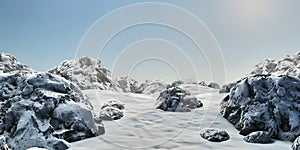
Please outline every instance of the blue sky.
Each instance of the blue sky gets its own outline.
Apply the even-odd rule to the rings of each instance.
[[[249,72],[255,64],[266,58],[272,58],[277,59],[288,54],[294,54],[298,52],[300,48],[300,16],[300,1],[294,0],[229,0],[225,1],[215,0],[206,1],[202,0],[171,1],[156,1],[175,5],[183,8],[196,16],[203,21],[213,34],[221,49],[224,58],[226,70],[226,81],[231,81],[239,78]],[[85,33],[95,22],[105,15],[117,8],[136,3],[147,2],[156,2],[152,1],[115,0],[113,1],[89,1],[69,0],[61,1],[57,0],[51,1],[29,0],[25,1],[17,0],[2,0],[0,3],[0,50],[15,55],[21,62],[30,66],[38,70],[45,71],[57,65],[65,59],[71,59],[75,57],[77,47]],[[168,28],[151,25],[144,25],[131,28],[122,32],[111,41],[104,50],[100,58],[105,67],[112,69],[117,55],[119,55],[122,50],[135,41],[147,38],[158,38],[167,40],[179,45],[188,55],[189,53],[196,66],[199,80],[211,81],[208,65],[203,55],[195,55],[196,47],[177,32]],[[143,80],[149,78],[160,78],[163,80],[173,80],[178,77],[167,63],[150,60],[149,62],[137,64],[130,73],[139,80]],[[183,69],[181,72],[183,78],[195,77],[189,71]],[[129,74],[128,70],[118,69],[121,71],[115,71],[115,75]],[[143,51],[151,51],[151,42],[144,42],[144,46],[149,47]],[[172,48],[158,42],[153,44],[161,46],[155,49],[164,48]],[[174,57],[184,64],[184,60],[179,55]],[[117,24],[127,19],[126,13],[124,18],[114,22]],[[188,68],[192,66],[174,66],[177,68]],[[134,52],[137,47],[133,46],[130,50]],[[176,19],[176,14],[168,19]],[[104,26],[103,29],[109,29],[111,26]],[[161,12],[162,17],[165,12]],[[129,60],[132,58],[125,57]],[[100,34],[97,38],[101,38]]]

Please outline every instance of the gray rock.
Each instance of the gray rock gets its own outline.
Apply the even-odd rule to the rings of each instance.
[[[27,85],[27,87],[26,85],[22,91],[22,95],[25,95],[26,96],[32,93],[33,91],[33,86],[31,85]]]
[[[297,138],[296,138],[291,147],[292,147],[293,150],[300,150],[300,136]]]
[[[48,142],[49,147],[51,147],[51,149],[56,150],[65,150],[70,148],[70,144],[65,141],[66,140],[54,139],[49,139]]]
[[[6,138],[2,135],[0,135],[0,149],[3,150],[10,150],[10,149],[7,144],[6,142]]]
[[[199,85],[203,86],[207,86],[207,83],[203,81],[202,81],[198,83],[200,84]]]
[[[113,99],[114,100],[110,100],[102,105],[101,109],[102,109],[106,107],[113,107],[117,108],[121,110],[125,108],[125,105],[121,102],[117,100]]]
[[[122,111],[119,109],[114,107],[106,106],[108,107],[104,107],[100,112],[100,115],[99,115],[102,120],[116,120],[120,119],[124,116]]]
[[[218,83],[214,82],[213,82],[209,84],[208,83],[208,87],[216,89],[220,89],[220,85]]]
[[[208,129],[203,129],[200,134],[201,137],[209,141],[214,142],[220,142],[225,141],[230,139],[230,137],[228,133],[224,130],[211,128],[206,128]]]
[[[273,142],[272,138],[271,137],[268,133],[269,132],[261,131],[255,131],[257,132],[253,132],[248,135],[247,136],[243,138],[243,140],[249,143],[269,143]]]

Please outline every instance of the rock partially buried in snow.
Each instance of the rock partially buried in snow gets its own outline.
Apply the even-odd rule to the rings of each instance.
[[[256,131],[258,132],[253,132],[248,135],[247,136],[243,138],[243,140],[249,143],[269,143],[273,142],[271,136],[267,133],[269,132],[261,131]]]
[[[293,150],[300,150],[300,135],[299,137],[294,140],[296,141],[294,141],[292,146],[291,146]]]
[[[300,99],[300,81],[296,78],[288,76],[273,77],[269,75],[254,75],[256,76],[251,76],[244,79],[239,82],[234,86],[229,95],[224,98],[221,104],[221,114],[239,130],[241,135],[247,135],[256,131],[267,131],[269,135],[273,138],[284,140],[292,141],[300,135],[300,107],[299,103]]]
[[[178,87],[171,87],[167,89],[163,91],[162,91],[157,99],[157,104],[156,108],[159,109],[161,109],[165,111],[178,112],[186,112],[196,108],[202,107],[203,105],[201,102],[201,101],[194,97],[187,91]]]
[[[92,107],[88,99],[81,93],[79,89],[70,82],[58,76],[47,73],[38,73],[28,74],[19,73],[15,74],[0,74],[0,128],[0,133],[6,137],[8,146],[13,149],[21,150],[33,147],[38,147],[50,149],[67,149],[70,145],[66,142],[71,142],[99,135],[104,133],[104,129],[102,124],[96,124],[94,120],[94,115],[92,111]]]
[[[7,144],[6,142],[6,138],[2,135],[0,137],[0,150],[10,150],[10,149]]]
[[[220,89],[220,85],[218,83],[214,82],[213,82],[209,84],[208,83],[208,87],[216,89]]]
[[[102,109],[106,107],[113,107],[117,108],[121,110],[125,108],[125,107],[124,103],[121,102],[117,100],[113,99],[114,100],[111,100],[103,104],[101,108]]]
[[[211,128],[206,128],[208,129],[203,129],[200,134],[202,138],[203,138],[209,141],[214,142],[222,142],[230,139],[230,137],[228,133],[224,130]]]
[[[126,108],[125,107],[123,103],[117,100],[111,100],[103,104],[103,107],[102,105],[100,113],[99,115],[100,119],[105,120],[116,120],[120,119],[124,116],[123,113],[122,109]]]

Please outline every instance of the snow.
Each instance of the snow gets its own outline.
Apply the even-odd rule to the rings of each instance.
[[[189,112],[165,112],[155,108],[153,104],[159,93],[152,95],[126,93],[122,93],[113,91],[87,90],[83,91],[83,93],[88,95],[92,100],[96,112],[99,112],[103,103],[110,99],[117,99],[126,105],[124,112],[124,116],[122,119],[113,121],[102,121],[105,126],[106,133],[100,136],[72,143],[71,150],[87,150],[100,149],[104,150],[119,149],[148,149],[150,150],[159,149],[221,149],[240,150],[242,148],[246,150],[250,150],[254,149],[258,150],[271,149],[290,149],[292,142],[280,141],[275,140],[273,144],[257,144],[247,143],[243,140],[243,136],[239,134],[238,130],[219,114],[220,108],[219,104],[226,94],[219,94],[218,90],[194,84],[183,84],[180,87],[190,91],[192,95],[201,100],[203,107],[195,109]],[[200,137],[200,132],[206,128],[217,128],[226,130],[231,138],[228,140],[220,143],[210,142]]]

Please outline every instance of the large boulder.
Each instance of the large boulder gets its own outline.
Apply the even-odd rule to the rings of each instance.
[[[169,88],[161,92],[157,100],[156,108],[159,109],[166,111],[179,112],[186,112],[196,108],[202,107],[203,105],[201,102],[201,101],[194,97],[187,91],[181,88],[177,87],[169,87]]]
[[[268,133],[269,132],[263,131],[255,131],[257,132],[253,132],[243,138],[243,140],[249,143],[270,143],[272,142],[272,138],[271,137]]]
[[[117,120],[122,118],[124,115],[122,110],[126,108],[125,107],[123,103],[117,100],[113,100],[115,99],[111,100],[107,102],[102,105],[101,110],[99,115],[100,119],[105,120],[109,120],[109,121],[113,120]]]
[[[0,74],[0,134],[4,135],[6,138],[8,146],[13,149],[20,150],[26,149],[32,147],[38,147],[50,149],[67,149],[69,146],[68,142],[71,142],[99,135],[104,133],[104,129],[102,123],[96,124],[91,104],[89,101],[74,84],[61,77],[47,73],[34,73],[30,74],[26,73],[17,73],[15,74]]]
[[[211,83],[207,85],[208,87],[216,89],[220,89],[220,85],[219,84],[215,82],[211,82]]]
[[[239,130],[241,135],[247,135],[256,131],[266,131],[272,138],[284,140],[294,141],[294,139],[300,135],[300,81],[296,78],[288,76],[273,77],[269,75],[254,75],[243,79],[233,87],[229,95],[226,96],[221,103],[221,114]]]
[[[230,139],[230,137],[228,133],[224,130],[211,128],[206,128],[208,129],[203,129],[200,134],[201,137],[209,141],[214,142],[222,142]]]
[[[65,61],[58,66],[48,71],[48,72],[59,75],[70,81],[74,82],[78,85],[80,89],[84,90],[89,89],[95,89],[106,90],[111,88],[112,84],[112,76],[109,70],[103,67],[100,60],[94,58],[86,57],[82,57],[82,58],[70,60]]]

